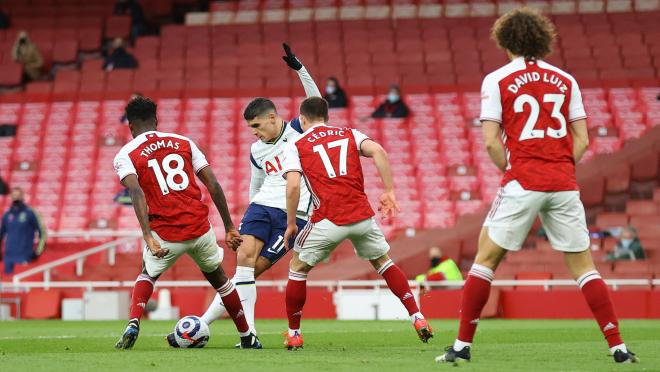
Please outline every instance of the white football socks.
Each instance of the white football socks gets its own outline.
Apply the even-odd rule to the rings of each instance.
[[[471,345],[471,343],[467,342],[459,341],[461,340],[456,339],[454,343],[453,348],[456,351],[460,351],[465,347],[470,347]]]
[[[214,321],[220,318],[226,311],[226,309],[222,301],[222,299],[219,293],[216,293],[211,304],[209,306],[206,311],[201,317],[202,321],[203,320],[209,325]]]
[[[243,309],[245,313],[246,320],[252,331],[256,334],[255,321],[254,322],[255,314],[255,308],[257,296],[257,293],[254,274],[254,267],[237,266],[233,280],[242,303]]]
[[[414,323],[416,319],[425,319],[421,312],[418,312],[411,315],[410,316],[411,321],[412,321],[414,325]]]
[[[295,336],[296,332],[298,334],[300,334],[300,329],[288,329],[288,333],[291,337]]]
[[[625,353],[628,353],[626,345],[623,343],[618,345],[617,345],[610,348],[610,352],[612,355],[617,351],[615,350],[620,350]]]

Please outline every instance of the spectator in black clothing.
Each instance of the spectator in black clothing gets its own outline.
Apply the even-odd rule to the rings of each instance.
[[[146,25],[146,19],[144,11],[142,7],[137,0],[118,0],[114,7],[113,14],[116,15],[129,15],[131,18],[131,35],[133,39],[145,33]]]
[[[104,68],[108,71],[116,69],[134,69],[138,67],[138,62],[134,56],[126,51],[123,40],[120,38],[116,38],[113,42],[113,48],[112,52],[106,59],[104,66]]]
[[[339,84],[338,80],[334,77],[329,77],[326,83],[324,99],[328,102],[329,108],[343,108],[347,107],[347,99],[346,95],[344,91]]]
[[[1,9],[0,10],[0,29],[8,29],[10,26],[10,19],[8,15]]]
[[[398,85],[392,85],[386,100],[370,115],[374,118],[406,118],[409,114],[409,110],[405,103],[402,100],[400,94],[400,89]]]

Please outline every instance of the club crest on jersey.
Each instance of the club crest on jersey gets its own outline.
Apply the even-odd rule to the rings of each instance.
[[[267,175],[276,174],[282,171],[283,169],[281,163],[281,162],[278,156],[275,156],[273,160],[274,161],[267,161],[264,163],[265,171]]]
[[[170,148],[178,150],[180,146],[179,142],[177,142],[170,140],[161,140],[151,143],[144,147],[140,154],[142,156],[147,157],[154,152],[162,148]]]

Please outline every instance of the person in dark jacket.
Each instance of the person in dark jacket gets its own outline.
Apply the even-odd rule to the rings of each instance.
[[[144,11],[142,7],[137,0],[118,0],[114,7],[113,12],[114,15],[129,15],[131,18],[131,37],[134,39],[139,36],[145,33],[146,27],[146,19]]]
[[[640,241],[637,236],[636,230],[633,227],[629,226],[622,229],[620,238],[615,247],[614,251],[608,254],[605,259],[607,261],[630,260],[644,260],[646,257]]]
[[[120,37],[113,40],[112,48],[113,48],[112,52],[106,59],[104,66],[104,68],[108,71],[116,69],[134,69],[138,67],[138,62],[135,57],[126,50],[123,41]]]
[[[388,94],[386,101],[381,104],[371,115],[374,118],[404,118],[408,117],[409,113],[409,109],[408,108],[401,98],[401,94],[400,89],[398,85],[392,85]]]
[[[324,98],[328,103],[329,108],[344,108],[348,106],[347,98],[345,92],[340,85],[338,81],[335,77],[329,77],[326,83]]]
[[[0,254],[0,259],[4,260],[5,274],[13,274],[15,264],[22,264],[31,262],[42,253],[45,246],[46,234],[45,229],[37,213],[30,208],[23,200],[23,191],[19,188],[13,188],[11,193],[12,203],[9,209],[3,216],[0,228],[0,249],[5,239],[4,250],[4,254]],[[36,248],[34,242],[36,233],[39,237],[39,241]]]

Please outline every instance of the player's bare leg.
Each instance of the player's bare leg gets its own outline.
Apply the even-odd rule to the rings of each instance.
[[[469,361],[471,357],[470,350],[482,310],[489,299],[491,283],[494,277],[494,272],[506,254],[506,250],[495,243],[488,235],[488,228],[483,226],[479,238],[479,246],[477,256],[465,282],[461,304],[458,336],[453,345],[446,348],[445,354],[437,357],[436,362],[449,362],[455,364],[459,361],[464,360]]]
[[[393,294],[397,296],[407,310],[414,327],[421,341],[427,343],[429,339],[433,337],[433,330],[419,310],[418,304],[416,302],[404,273],[391,259],[387,254],[369,261],[381,276],[382,275]]]
[[[303,348],[303,341],[300,329],[300,325],[302,316],[302,312],[306,299],[306,284],[307,276],[313,267],[300,260],[298,253],[294,251],[290,264],[289,279],[287,283],[286,294],[286,310],[289,324],[288,331],[285,335],[284,345],[290,350],[295,350]]]
[[[214,271],[209,273],[203,272],[204,275],[209,282],[216,290],[220,296],[225,307],[228,313],[234,322],[241,338],[241,348],[250,348],[261,349],[261,344],[256,336],[251,331],[246,319],[244,310],[238,293],[233,283],[227,277],[221,265]]]
[[[123,334],[118,341],[115,346],[116,349],[131,349],[134,345],[138,337],[139,332],[140,320],[144,312],[147,303],[153,292],[154,286],[157,279],[148,275],[145,268],[139,275],[136,280],[132,293],[129,316],[129,322]]]
[[[637,362],[638,360],[634,353],[628,350],[621,337],[618,322],[607,286],[596,269],[589,249],[584,251],[575,253],[564,252],[565,261],[568,267],[581,290],[607,342],[616,363],[633,362]]]

